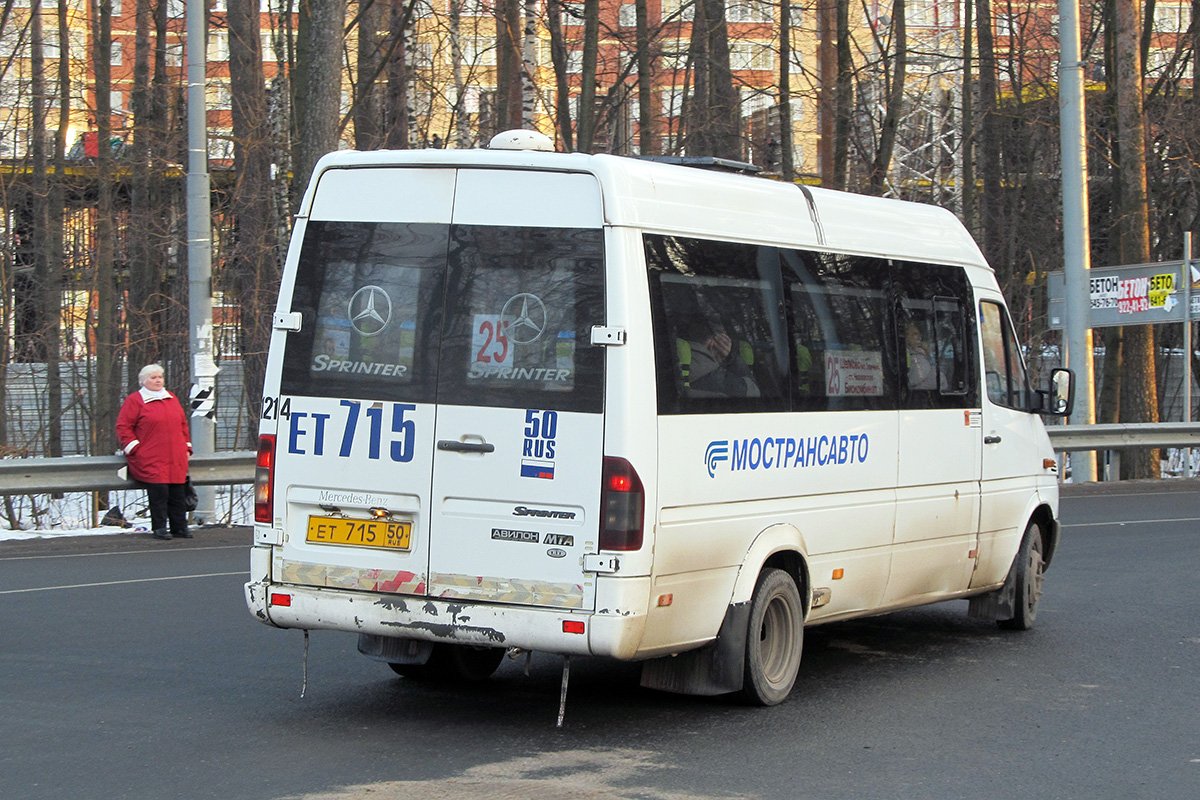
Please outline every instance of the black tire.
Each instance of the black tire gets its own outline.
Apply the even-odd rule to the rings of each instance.
[[[1044,549],[1044,537],[1040,524],[1035,521],[1031,521],[1026,531],[1013,568],[1015,572],[1015,585],[1014,616],[1008,619],[998,620],[998,625],[1005,630],[1028,630],[1033,627],[1037,614],[1038,606],[1043,589],[1045,562],[1043,557]]]
[[[481,647],[466,645],[441,644],[436,647],[429,664],[444,672],[448,678],[463,682],[477,682],[487,679],[498,669],[506,652],[504,648]]]
[[[406,664],[389,662],[389,667],[398,675],[411,680],[428,680],[434,676],[429,663],[423,664]]]
[[[483,647],[439,643],[434,645],[433,650],[427,662],[423,664],[410,664],[388,663],[392,670],[397,674],[408,679],[474,682],[485,680],[497,670],[506,652],[504,648]]]
[[[797,586],[789,574],[780,569],[766,568],[761,574],[752,597],[748,627],[742,692],[744,699],[755,705],[768,706],[778,704],[788,697],[796,681],[801,659],[803,639],[803,608]]]

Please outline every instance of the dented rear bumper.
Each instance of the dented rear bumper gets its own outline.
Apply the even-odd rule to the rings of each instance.
[[[609,600],[601,613],[438,598],[275,583],[265,578],[245,584],[245,598],[251,613],[266,624],[282,628],[339,630],[373,635],[480,646],[512,647],[564,654],[606,656],[625,660],[636,658],[644,627],[648,578],[607,579]],[[629,603],[621,603],[614,593],[640,599],[641,610],[631,610]]]

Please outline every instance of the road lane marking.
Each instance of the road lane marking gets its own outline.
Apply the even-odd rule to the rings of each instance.
[[[1133,525],[1159,523],[1195,522],[1200,521],[1200,517],[1190,517],[1188,518],[1149,519],[1114,521],[1063,524],[1061,527],[1066,528]]]
[[[86,588],[138,583],[188,579],[239,575],[249,577],[249,570],[242,571],[174,576],[122,580],[102,582],[77,584],[7,590],[0,590],[1,595],[81,588]]]

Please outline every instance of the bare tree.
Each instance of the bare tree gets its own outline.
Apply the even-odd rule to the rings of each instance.
[[[592,152],[596,129],[596,101],[597,67],[599,44],[599,0],[584,0],[584,32],[577,127],[578,149],[582,152]]]
[[[1117,87],[1116,124],[1119,159],[1117,166],[1120,174],[1117,223],[1121,263],[1140,264],[1150,261],[1146,161],[1146,138],[1142,60],[1142,32],[1139,0],[1114,0],[1116,83]],[[1147,325],[1126,327],[1123,337],[1124,371],[1121,404],[1122,422],[1158,422],[1158,411],[1155,363],[1154,328]],[[1159,450],[1130,450],[1122,463],[1123,478],[1160,477]]]
[[[115,420],[121,397],[120,365],[117,358],[119,346],[116,297],[114,291],[114,203],[115,183],[113,179],[112,154],[109,144],[111,136],[111,77],[112,37],[111,28],[112,0],[91,0],[91,14],[94,31],[92,61],[95,78],[95,120],[99,145],[97,156],[97,200],[95,226],[94,292],[97,297],[95,394],[93,400],[93,435],[96,453],[112,453],[116,447]]]
[[[494,125],[491,134],[522,127],[522,94],[521,9],[520,0],[495,0],[496,37],[496,68],[495,111]]]
[[[292,198],[292,209],[297,208],[316,163],[322,155],[337,149],[340,118],[342,75],[342,50],[344,42],[345,0],[300,0],[297,41],[295,95],[297,99],[292,108],[295,128]]]
[[[892,29],[893,47],[890,51],[886,46],[880,46],[884,67],[884,84],[886,88],[886,104],[868,180],[868,190],[873,194],[883,194],[886,180],[889,174],[901,114],[903,110],[908,48],[907,32],[905,14],[905,0],[893,0]]]
[[[732,159],[743,158],[740,125],[740,98],[734,85],[730,61],[729,39],[724,0],[696,0],[690,56],[694,74],[694,90],[687,116],[687,153],[694,156],[714,156]]]
[[[246,446],[251,446],[257,434],[258,406],[254,400],[261,396],[276,288],[280,277],[272,200],[271,167],[272,143],[268,134],[268,107],[262,61],[258,0],[228,0],[229,49],[234,147],[235,184],[231,203],[236,232],[233,250],[228,264],[239,305],[239,323],[244,388],[251,418]]]
[[[780,119],[780,172],[783,180],[792,181],[795,177],[794,152],[794,135],[790,76],[792,63],[791,40],[792,21],[791,12],[791,0],[780,0],[779,45],[779,85],[778,100]]]
[[[536,63],[538,39],[538,25],[537,0],[523,0],[524,31],[522,49],[521,85],[522,99],[522,127],[531,129],[534,124],[534,117],[537,93],[535,82],[537,71]]]
[[[648,0],[635,0],[636,26],[635,56],[637,68],[638,125],[639,133],[639,153],[643,155],[652,155],[658,153],[655,125],[656,117],[653,108],[653,91],[655,75],[653,47],[649,22],[649,7]]]
[[[570,91],[567,74],[568,66],[568,56],[563,33],[562,18],[563,0],[547,0],[547,23],[551,46],[551,57],[555,79],[555,108],[556,126],[563,148],[568,151],[574,150],[573,126],[570,110]]]
[[[32,0],[30,11],[31,97],[31,138],[30,149],[31,171],[30,207],[34,270],[40,328],[38,332],[38,358],[44,362],[46,371],[46,400],[43,453],[53,457],[62,455],[62,387],[60,367],[60,349],[62,312],[61,262],[55,258],[51,242],[57,234],[61,243],[61,231],[52,231],[50,221],[50,196],[47,152],[47,114],[48,98],[45,78],[43,14],[41,0]]]
[[[381,37],[379,32],[383,29],[383,15],[389,6],[378,0],[363,0],[356,20],[357,28],[356,78],[351,116],[353,123],[356,150],[370,150],[378,148],[382,143],[383,112],[381,95],[383,87],[375,80],[382,71],[389,37]],[[231,44],[231,75],[233,75],[233,20],[234,12],[232,4],[235,0],[230,0],[229,17]]]

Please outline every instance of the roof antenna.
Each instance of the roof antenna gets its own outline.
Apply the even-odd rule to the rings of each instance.
[[[496,134],[489,143],[488,149],[495,150],[529,150],[549,152],[554,152],[554,143],[552,139],[544,134],[533,130],[515,129]]]

